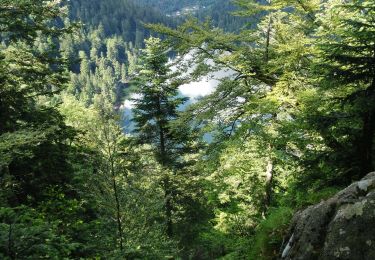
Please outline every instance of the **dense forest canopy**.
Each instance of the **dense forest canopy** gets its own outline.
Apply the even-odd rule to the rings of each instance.
[[[196,17],[202,21],[208,19],[212,20],[212,24],[221,28],[227,31],[239,31],[242,27],[251,25],[254,21],[254,20],[247,18],[231,15],[231,13],[239,9],[236,6],[233,1],[221,0],[183,0],[179,1],[173,0],[140,0],[140,2],[148,6],[152,6],[154,9],[159,10],[159,12],[167,15],[167,17],[175,19],[178,22],[187,17],[192,16]]]
[[[161,23],[172,26],[175,22],[167,17],[156,9],[140,5],[137,1],[129,0],[108,0],[104,1],[96,0],[77,0],[73,1],[68,1],[67,4],[70,10],[69,19],[82,21],[86,26],[96,28],[102,26],[104,35],[108,37],[113,36],[119,36],[128,42],[133,42],[136,46],[141,47],[145,38],[149,37],[150,33],[143,25],[145,23]]]
[[[208,1],[146,0],[138,1],[112,0],[90,1],[0,0],[0,259],[277,259],[293,213],[329,197],[345,186],[374,170],[375,96],[375,2],[371,0],[330,0]],[[180,93],[181,86],[193,86],[198,81],[223,70],[231,72],[220,79],[211,93],[191,102]],[[124,99],[132,102],[132,119],[124,118]],[[171,14],[196,5],[190,14],[175,18]],[[125,133],[123,126],[130,121],[134,125],[132,133]]]

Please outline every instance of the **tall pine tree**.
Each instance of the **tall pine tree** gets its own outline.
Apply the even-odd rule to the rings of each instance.
[[[172,225],[172,192],[171,176],[176,169],[176,165],[179,161],[179,154],[181,149],[180,138],[172,128],[171,123],[178,117],[178,109],[187,99],[182,97],[178,97],[178,88],[182,82],[177,78],[178,73],[173,73],[168,62],[167,50],[160,39],[151,37],[146,42],[146,47],[144,51],[141,60],[142,67],[134,82],[138,87],[138,92],[139,98],[135,99],[134,120],[136,124],[135,130],[138,142],[142,144],[150,144],[157,160],[163,168],[163,187],[165,194],[165,205],[166,231],[169,236],[173,236]]]

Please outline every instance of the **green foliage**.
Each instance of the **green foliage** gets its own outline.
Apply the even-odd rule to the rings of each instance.
[[[333,187],[328,187],[319,191],[311,192],[312,193],[298,192],[295,196],[295,207],[301,208],[312,205],[316,204],[331,197],[337,193],[340,189]]]
[[[40,33],[45,36],[50,37],[56,37],[70,30],[70,28],[60,28],[56,26],[50,26],[55,25],[59,18],[66,15],[66,10],[54,2],[37,0],[35,1],[25,0],[21,1],[1,0],[1,19],[2,28],[1,26],[2,41],[14,42],[21,41],[31,44],[33,43]]]
[[[17,258],[24,259],[50,258],[55,259],[60,259],[68,257],[73,250],[77,247],[77,244],[71,241],[59,231],[60,229],[61,221],[57,220],[49,221],[46,215],[40,213],[34,209],[23,205],[12,208],[0,207],[0,255],[2,259],[13,259]]]
[[[183,83],[178,78],[178,74],[171,72],[170,65],[167,65],[168,59],[165,48],[161,43],[160,39],[156,38],[151,38],[146,41],[146,48],[142,57],[140,72],[133,82],[137,85],[137,93],[140,97],[133,100],[135,102],[134,119],[133,119],[136,124],[135,132],[137,133],[137,138],[141,143],[145,143],[153,145],[157,160],[164,166],[170,166],[174,163],[171,159],[178,153],[177,145],[179,141],[175,135],[171,128],[171,122],[177,118],[178,107],[188,100],[182,97],[178,97],[178,87]]]
[[[18,203],[25,203],[28,196],[35,197],[41,196],[41,190],[51,184],[59,184],[63,185],[67,182],[69,174],[69,166],[66,160],[68,148],[64,141],[73,137],[74,131],[65,125],[61,116],[53,106],[49,102],[45,102],[43,98],[51,98],[55,94],[60,92],[66,85],[67,80],[66,73],[66,64],[54,47],[50,46],[45,50],[35,50],[32,45],[37,41],[37,35],[55,38],[66,31],[47,25],[56,21],[61,11],[57,4],[38,1],[34,5],[29,1],[18,2],[10,7],[6,1],[1,3],[2,9],[1,16],[4,21],[2,33],[3,39],[9,43],[0,50],[1,84],[0,90],[1,116],[0,135],[2,156],[0,174],[10,175],[18,193],[17,198]],[[12,10],[20,16],[18,20],[19,26],[15,26],[8,19],[12,19],[8,13]],[[36,14],[27,18],[30,12]],[[16,195],[12,196],[9,200],[14,200]],[[49,153],[49,160],[44,156]],[[54,177],[50,176],[53,171]]]
[[[229,18],[222,10],[235,10],[227,1],[199,1],[206,7],[174,29],[160,24],[146,26],[167,37],[165,41],[151,37],[145,42],[145,50],[136,50],[151,33],[139,22],[172,22],[153,9],[140,7],[131,1],[16,1],[0,0],[0,258],[5,259],[252,259],[276,259],[293,212],[331,197],[342,187],[374,169],[375,98],[374,1],[294,1],[286,0],[264,1],[237,1],[237,18]],[[221,79],[213,92],[185,108],[187,99],[179,95],[179,86],[224,70],[232,72],[230,76]],[[126,135],[121,125],[121,102],[133,93],[135,132]],[[155,1],[164,12],[172,12],[196,1]],[[75,26],[70,20],[82,19],[86,25],[70,34]],[[257,21],[248,27],[241,27],[244,21]],[[179,54],[173,61],[168,60],[172,52]],[[206,14],[210,14],[213,21],[201,19]],[[71,12],[67,14],[64,4],[68,4]],[[209,142],[201,143],[209,135]]]
[[[172,26],[175,22],[153,9],[143,6],[132,0],[125,1],[119,0],[108,0],[104,1],[96,0],[79,0],[68,2],[70,9],[70,20],[79,20],[85,23],[88,27],[93,28],[101,27],[103,30],[103,35],[108,38],[114,36],[121,36],[123,40],[130,42],[134,45],[139,48],[143,46],[143,41],[150,36],[150,31],[143,26],[143,23],[162,23]]]
[[[204,133],[210,132],[213,136],[213,141],[202,160],[208,182],[207,195],[214,207],[215,215],[213,228],[235,235],[238,230],[245,229],[249,235],[259,223],[260,216],[273,221],[270,208],[284,205],[293,208],[309,205],[331,195],[341,186],[347,185],[352,179],[357,179],[373,169],[373,143],[374,135],[372,90],[373,80],[373,19],[373,4],[366,1],[353,1],[343,4],[339,1],[330,1],[323,3],[316,1],[237,1],[241,8],[237,15],[261,19],[256,28],[243,30],[239,33],[225,33],[208,22],[202,23],[194,19],[187,20],[175,30],[161,25],[149,25],[155,30],[168,36],[166,42],[182,55],[188,53],[192,55],[197,69],[190,74],[192,79],[226,68],[233,72],[233,76],[221,80],[214,92],[190,107],[184,116],[185,123],[196,125]],[[274,248],[263,245],[262,254],[267,257],[275,257]],[[267,244],[265,237],[262,243]],[[211,61],[207,67],[207,60]]]
[[[42,257],[58,259],[74,257],[81,254],[85,238],[78,235],[81,230],[80,226],[89,225],[93,215],[87,214],[88,209],[74,189],[82,183],[77,183],[70,159],[75,154],[70,144],[75,137],[76,131],[65,124],[64,119],[57,109],[58,94],[64,90],[68,82],[67,65],[66,61],[56,47],[57,40],[71,28],[56,26],[64,14],[58,2],[42,1],[1,1],[0,16],[2,20],[1,35],[3,45],[0,51],[0,78],[1,82],[0,93],[0,113],[1,117],[0,132],[0,144],[1,162],[0,166],[1,186],[0,198],[2,210],[1,225],[1,243],[9,247],[1,247],[2,258],[15,258],[34,259]],[[18,17],[15,21],[11,13]]]
[[[255,20],[247,19],[242,17],[234,16],[231,14],[239,8],[231,1],[223,0],[178,0],[180,1],[172,0],[141,0],[140,2],[145,5],[153,7],[162,13],[179,21],[184,19],[189,16],[193,16],[198,18],[201,22],[209,18],[213,23],[213,25],[221,28],[226,31],[240,31],[245,25],[257,22]]]
[[[215,229],[209,230],[202,230],[199,239],[200,246],[197,251],[197,255],[203,259],[241,259],[246,258],[247,254],[246,248],[250,247],[250,241],[244,237],[235,237],[231,234],[222,232]]]
[[[320,39],[317,43],[319,53],[318,57],[319,67],[318,72],[324,75],[320,80],[320,84],[327,96],[326,109],[330,111],[320,117],[327,130],[318,129],[325,135],[329,134],[327,146],[332,150],[332,154],[342,162],[338,165],[339,169],[351,175],[353,179],[363,176],[374,169],[373,145],[374,141],[375,125],[374,112],[375,82],[374,61],[375,61],[373,40],[375,36],[373,29],[374,25],[375,7],[373,1],[354,1],[345,5],[332,1],[327,11],[321,18],[322,27],[316,32]],[[346,149],[346,153],[341,153],[342,149]],[[334,93],[335,98],[328,97]]]
[[[89,28],[88,32],[82,30],[73,35],[67,35],[61,40],[60,47],[65,57],[70,60],[70,83],[68,88],[68,92],[89,106],[97,102],[100,97],[104,97],[109,102],[119,107],[124,98],[129,93],[129,86],[128,81],[134,72],[134,68],[137,61],[137,52],[131,43],[126,42],[117,36],[109,38],[104,35],[103,28]]]
[[[250,249],[249,256],[250,259],[276,259],[279,255],[281,246],[289,224],[293,214],[293,210],[291,208],[283,207],[278,207],[280,208],[273,209],[269,211],[269,214],[265,220],[261,221],[255,232],[253,239],[253,243]]]
[[[112,111],[112,107],[103,99],[101,103],[86,108],[85,104],[68,95],[63,95],[64,102],[60,109],[65,116],[69,124],[76,127],[80,133],[80,138],[76,140],[74,145],[81,151],[83,157],[75,160],[78,176],[84,180],[84,185],[80,187],[79,192],[95,210],[96,217],[94,225],[88,226],[80,232],[89,232],[90,240],[85,243],[86,248],[84,252],[97,257],[156,259],[168,255],[175,255],[175,244],[165,236],[163,222],[163,199],[164,195],[159,185],[160,181],[160,165],[140,147],[132,148],[128,138],[124,136],[118,124],[117,114]]]
[[[135,104],[133,121],[136,123],[134,131],[136,144],[146,144],[154,158],[160,165],[160,187],[164,193],[164,214],[166,235],[177,240],[180,245],[182,255],[191,255],[191,251],[196,245],[196,237],[203,223],[209,214],[209,210],[205,209],[205,203],[202,197],[203,193],[199,184],[200,178],[194,166],[199,148],[199,141],[195,141],[189,127],[181,128],[178,122],[179,116],[178,108],[188,99],[178,96],[178,88],[184,81],[179,72],[173,72],[168,61],[167,50],[158,38],[151,38],[146,41],[146,47],[141,58],[141,66],[133,82],[137,87],[138,98],[134,99]]]

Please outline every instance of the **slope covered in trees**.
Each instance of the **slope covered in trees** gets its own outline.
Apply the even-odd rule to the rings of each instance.
[[[156,9],[141,4],[136,1],[130,0],[108,0],[104,1],[96,0],[77,0],[68,2],[70,13],[69,17],[73,20],[80,20],[89,28],[96,28],[102,26],[105,37],[120,36],[126,41],[134,44],[139,47],[143,45],[143,40],[150,35],[150,31],[143,26],[143,23],[161,23],[171,25],[173,25],[173,20],[168,18]]]
[[[241,15],[250,16],[259,12],[267,12],[255,30],[244,30],[239,34],[224,33],[208,24],[199,24],[194,20],[187,21],[176,30],[160,26],[151,27],[170,36],[168,42],[181,53],[194,52],[196,61],[203,61],[194,74],[207,74],[205,60],[210,59],[217,63],[208,70],[218,70],[224,67],[232,69],[235,75],[222,81],[215,92],[191,107],[183,116],[185,125],[195,124],[205,131],[209,130],[217,133],[216,139],[207,151],[206,158],[201,160],[202,166],[213,186],[206,190],[215,206],[214,230],[221,231],[224,236],[235,244],[250,243],[250,249],[247,253],[232,247],[234,259],[248,256],[252,259],[277,257],[278,245],[282,241],[283,231],[292,211],[329,195],[337,188],[359,178],[374,169],[373,146],[374,132],[372,116],[373,110],[374,58],[374,4],[370,1],[351,1],[342,5],[338,0],[321,4],[317,1],[277,1],[266,4],[258,4],[251,1],[238,1],[242,8]]]
[[[123,10],[118,1],[76,2],[75,11],[56,1],[28,0],[18,1],[0,0],[0,213],[0,259],[274,259],[280,256],[280,248],[293,212],[320,201],[374,169],[375,101],[375,33],[375,5],[373,1],[283,1],[237,1],[240,16],[260,22],[236,32],[226,32],[211,22],[190,18],[175,28],[159,24],[150,24],[146,27],[165,39],[151,37],[145,41],[144,49],[137,50],[126,27],[111,27],[116,18],[121,20]],[[221,80],[213,93],[200,99],[183,111],[178,108],[188,100],[178,94],[178,87],[223,69],[229,69],[234,73]],[[134,132],[124,135],[119,108],[123,90],[134,91]],[[96,12],[106,15],[96,16],[87,27],[77,27],[68,17],[88,18]],[[170,51],[178,54],[176,60],[168,61]],[[212,136],[210,144],[203,140],[208,132]],[[187,53],[192,59],[183,59]]]
[[[141,0],[140,2],[147,6],[151,6],[167,16],[181,21],[190,16],[198,17],[202,21],[208,19],[212,19],[214,27],[215,25],[227,31],[238,31],[243,27],[254,21],[240,17],[231,15],[231,13],[236,11],[238,9],[234,2],[225,0],[195,0],[191,1],[167,0]]]

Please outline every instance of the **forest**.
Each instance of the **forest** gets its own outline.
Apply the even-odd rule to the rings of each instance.
[[[280,251],[293,216],[297,212],[331,197],[344,188],[375,170],[375,2],[371,0],[238,0],[231,1],[115,0],[0,0],[0,259],[251,259],[281,259]],[[182,88],[223,73],[212,91],[193,100],[181,93]],[[177,17],[168,14],[196,5],[197,12]],[[132,103],[131,112],[124,112],[124,103]]]

